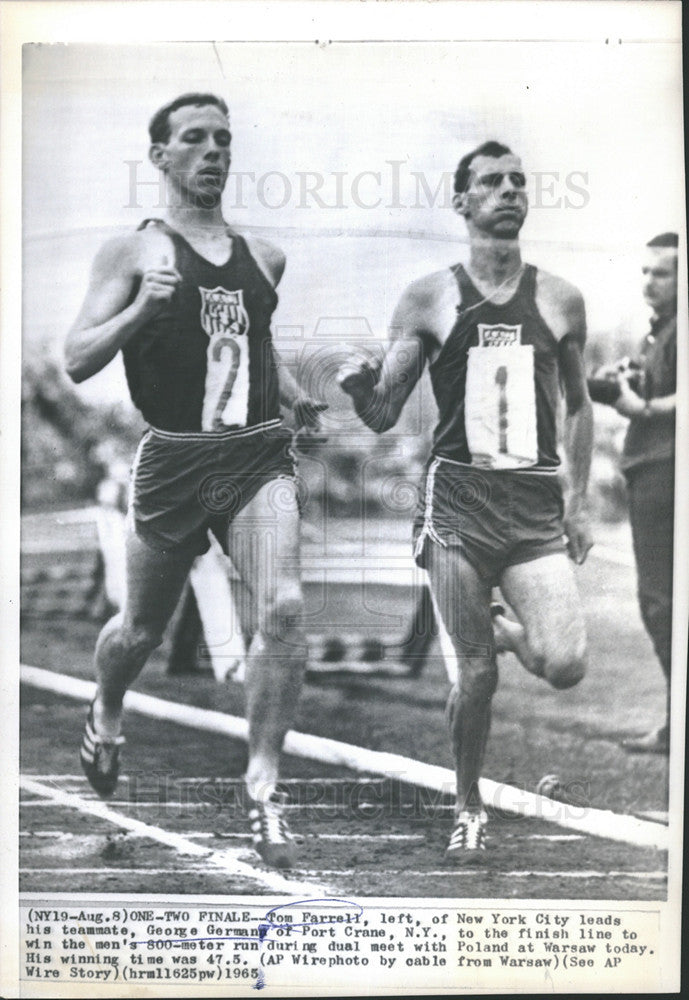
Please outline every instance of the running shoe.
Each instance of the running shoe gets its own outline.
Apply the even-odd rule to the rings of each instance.
[[[119,774],[119,758],[120,748],[126,740],[123,736],[107,739],[100,736],[95,732],[93,717],[93,702],[89,709],[80,750],[80,759],[83,771],[94,790],[102,797],[109,797],[113,792],[116,786]]]
[[[251,825],[253,845],[255,849],[267,865],[286,870],[296,865],[297,847],[283,814],[286,795],[275,792],[266,803],[250,800],[249,817]]]
[[[459,813],[445,854],[446,860],[458,863],[467,863],[479,860],[484,856],[486,841],[486,834],[487,814],[482,810],[467,810]]]

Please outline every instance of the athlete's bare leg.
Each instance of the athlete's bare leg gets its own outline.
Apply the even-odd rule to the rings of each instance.
[[[568,688],[579,682],[584,675],[586,663],[586,633],[577,587],[571,562],[564,553],[555,553],[507,568],[501,577],[500,588],[515,612],[521,624],[505,628],[505,619],[496,618],[496,631],[500,644],[513,650],[530,672],[545,679],[556,688]]]
[[[176,552],[161,552],[152,548],[136,535],[130,518],[128,518],[126,542],[127,590],[124,609],[104,626],[97,642],[95,658],[97,678],[97,693],[94,705],[94,725],[97,733],[107,738],[119,735],[124,694],[139,674],[151,652],[160,644],[166,626],[177,604],[195,555]]]
[[[254,636],[248,653],[245,685],[249,728],[249,759],[246,776],[247,790],[252,799],[265,802],[272,793],[278,778],[279,760],[284,737],[295,718],[303,678],[306,656],[306,643],[300,623],[303,609],[299,559],[300,528],[296,486],[290,479],[277,479],[265,485],[232,522],[229,537],[229,552],[235,566],[254,597],[258,630]]]
[[[457,810],[478,809],[481,803],[478,785],[490,723],[492,698],[497,684],[497,672],[492,622],[490,612],[490,588],[457,547],[444,548],[428,544],[428,572],[437,606],[456,653],[458,664],[458,680],[451,690],[448,703],[448,718],[452,748],[455,760],[457,787]]]
[[[230,586],[244,643],[247,651],[258,628],[258,611],[253,593],[240,577],[230,579]]]

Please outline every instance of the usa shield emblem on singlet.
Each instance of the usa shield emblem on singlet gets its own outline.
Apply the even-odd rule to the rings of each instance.
[[[220,286],[213,289],[209,289],[199,286],[201,301],[200,321],[203,329],[209,337],[230,334],[234,336],[239,336],[247,333],[249,328],[249,318],[243,302],[243,289],[228,290]]]
[[[521,324],[513,325],[508,325],[503,323],[493,324],[478,323],[479,346],[484,347],[513,346],[521,343]]]

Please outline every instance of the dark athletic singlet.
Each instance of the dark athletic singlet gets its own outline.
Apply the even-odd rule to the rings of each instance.
[[[169,305],[134,335],[122,350],[131,398],[149,424],[162,430],[178,433],[200,431],[216,432],[251,427],[280,417],[278,375],[269,324],[278,300],[276,293],[250,253],[244,238],[232,233],[232,255],[227,263],[218,267],[201,257],[181,235],[159,220],[146,220],[138,229],[155,224],[172,239],[175,250],[175,265],[182,278]]]
[[[558,356],[557,341],[539,313],[535,300],[536,268],[526,264],[515,294],[508,302],[498,305],[485,300],[459,263],[452,270],[458,283],[461,298],[455,325],[430,368],[430,375],[439,413],[433,441],[433,455],[464,464],[493,469],[527,469],[552,468],[558,466],[556,418],[559,393]]]

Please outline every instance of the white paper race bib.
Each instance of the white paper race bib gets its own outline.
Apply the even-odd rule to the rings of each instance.
[[[217,431],[229,426],[246,427],[248,417],[249,383],[249,361],[248,340],[249,318],[243,303],[243,293],[241,289],[232,291],[219,287],[213,289],[199,288],[202,303],[201,314],[201,324],[209,339],[207,351],[207,366],[201,424],[204,431]]]
[[[538,450],[533,345],[521,345],[521,326],[509,327],[504,325],[490,326],[479,323],[479,346],[469,348],[465,400],[465,424],[468,444],[473,464],[486,468],[505,469],[531,466],[538,462]]]

